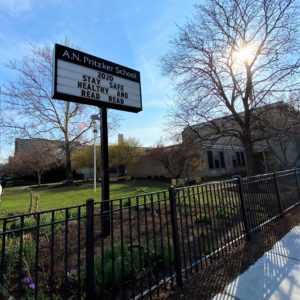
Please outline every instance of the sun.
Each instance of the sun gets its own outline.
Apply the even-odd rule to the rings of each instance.
[[[238,64],[250,64],[253,60],[255,57],[255,48],[254,46],[250,44],[247,44],[240,47],[233,51],[232,56],[233,61]]]

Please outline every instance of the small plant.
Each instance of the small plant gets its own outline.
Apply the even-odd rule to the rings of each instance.
[[[215,251],[214,247],[210,246],[205,246],[203,250],[202,249],[203,256],[206,256],[213,253]]]
[[[132,200],[128,199],[127,200],[123,202],[123,207],[127,207],[131,206],[131,201]]]
[[[163,244],[157,242],[157,244],[151,243],[147,246],[145,241],[138,243],[133,243],[133,245],[123,245],[119,242],[112,247],[108,246],[103,249],[103,256],[97,256],[94,261],[96,297],[102,296],[105,291],[109,291],[112,289],[117,289],[120,285],[122,281],[128,283],[135,280],[140,274],[149,268],[157,267],[160,271],[163,268],[169,268],[174,259],[172,249],[168,250],[168,245],[165,241]],[[76,284],[78,276],[76,269],[68,273],[69,280],[75,284]],[[82,271],[81,275],[82,283],[84,284],[86,276],[85,266],[82,266]]]
[[[12,293],[16,287],[16,283],[19,279],[20,274],[24,276],[24,278],[31,278],[31,274],[34,269],[35,261],[35,243],[28,235],[25,234],[21,245],[20,240],[15,238],[7,238],[6,246],[5,250],[6,272],[6,280],[5,289],[8,294]],[[29,286],[32,282],[30,280]],[[24,281],[28,282],[27,279]],[[21,265],[19,264],[21,260]],[[22,269],[19,267],[22,266]]]
[[[226,208],[223,208],[218,211],[216,217],[217,215],[217,218],[221,219],[228,220],[232,219],[233,215],[233,214],[231,210]]]
[[[105,291],[108,291],[113,288],[115,289],[118,288],[122,280],[126,282],[129,281],[134,280],[138,274],[142,271],[144,264],[144,258],[145,254],[143,248],[132,247],[131,250],[127,245],[123,245],[120,243],[116,243],[113,248],[109,246],[105,247],[103,251],[103,257],[97,256],[94,261],[95,277],[95,282],[96,296],[99,297],[103,295]],[[82,266],[82,271],[81,275],[82,283],[84,284],[86,276],[85,266],[86,265]],[[76,284],[78,275],[74,271],[70,276],[71,281]]]
[[[267,221],[268,217],[264,214],[266,213],[262,213],[258,212],[260,213],[255,213],[254,217],[255,223],[255,225],[258,225],[266,221]]]
[[[36,226],[36,221],[34,217],[32,216],[27,216],[26,218],[25,216],[23,223],[23,228],[21,225],[21,218],[16,218],[10,225],[10,230],[16,230],[20,229],[19,231],[14,234],[22,234],[23,232],[23,230],[20,230],[24,228],[24,229]]]
[[[252,210],[256,211],[255,212],[261,213],[265,213],[265,209],[261,206],[258,206]]]
[[[196,222],[199,223],[205,223],[210,224],[211,222],[209,215],[205,212],[203,212],[196,215]]]
[[[34,283],[30,277],[25,277],[23,280],[24,285],[30,290],[34,291],[36,288],[35,284]]]
[[[162,244],[158,241],[156,245],[152,243],[149,246],[149,257],[150,265],[157,265],[165,267],[163,268],[168,268],[171,266],[174,259],[173,250],[170,244],[170,249],[169,249],[167,244],[165,243]]]

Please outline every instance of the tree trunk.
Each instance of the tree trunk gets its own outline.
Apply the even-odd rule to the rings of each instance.
[[[42,185],[41,184],[41,173],[38,172],[37,174],[38,180],[38,186]]]
[[[243,142],[244,149],[245,153],[246,167],[247,174],[248,176],[252,176],[256,174],[256,168],[254,158],[253,146],[251,140],[249,139],[245,139]]]
[[[65,146],[65,150],[66,166],[66,172],[67,180],[73,180],[73,176],[71,164],[71,163],[70,146],[68,142],[66,142]]]

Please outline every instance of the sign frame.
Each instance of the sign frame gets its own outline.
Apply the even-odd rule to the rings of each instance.
[[[106,60],[80,51],[69,47],[58,44],[55,44],[53,55],[53,73],[52,94],[52,98],[55,99],[96,106],[102,108],[107,108],[136,113],[142,111],[142,98],[141,87],[140,72],[136,70],[111,62]],[[71,94],[59,92],[57,89],[58,79],[58,60],[66,61],[66,62],[70,63],[95,70],[102,73],[111,75],[134,82],[139,83],[139,100],[140,104],[139,107],[114,103],[72,95]],[[86,60],[93,63],[91,64],[86,64],[85,62]],[[123,73],[116,73],[116,70],[123,71]],[[66,58],[63,56],[66,50],[67,52]],[[132,74],[130,76],[125,74]]]

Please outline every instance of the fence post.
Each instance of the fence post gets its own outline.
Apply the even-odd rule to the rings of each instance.
[[[110,223],[110,217],[112,212],[110,210],[110,206],[112,206],[112,202],[111,204],[109,200],[102,200],[101,203],[101,232],[103,239],[111,234],[110,229],[111,224]]]
[[[178,286],[182,286],[183,284],[181,265],[180,249],[179,236],[177,220],[176,203],[176,192],[174,186],[170,186],[169,189],[169,195],[170,207],[171,217],[172,235],[174,251],[174,258],[176,277],[176,281]]]
[[[94,294],[95,289],[94,288],[94,200],[92,199],[87,199],[86,202],[87,215],[86,226],[86,299],[95,299]]]
[[[280,217],[283,217],[284,215],[283,211],[282,206],[280,195],[279,186],[278,181],[277,174],[278,173],[274,172],[274,176],[275,188],[276,196],[278,204],[279,214],[280,212]]]
[[[243,190],[242,185],[241,177],[237,177],[238,189],[240,197],[241,206],[242,216],[243,221],[245,230],[246,238],[249,242],[251,239],[251,237],[248,222],[246,213],[245,202]]]
[[[7,227],[7,220],[6,218],[3,220],[1,241],[2,243],[0,251],[1,255],[1,259],[0,278],[0,299],[4,299],[4,291],[3,289],[4,285],[4,281],[6,269],[6,264],[5,266],[6,260],[6,252],[5,254],[6,246],[6,239],[7,231],[6,233]]]
[[[299,198],[300,201],[300,190],[299,181],[297,173],[297,168],[294,169],[296,180],[298,192]]]

